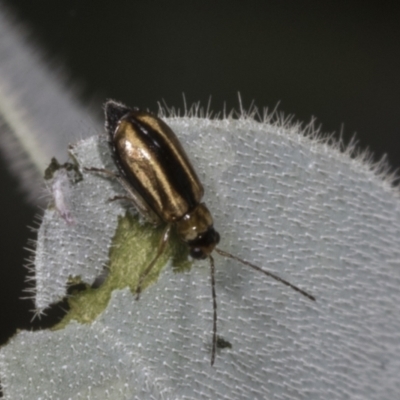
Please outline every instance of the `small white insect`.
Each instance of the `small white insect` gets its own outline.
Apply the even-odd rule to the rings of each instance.
[[[71,208],[70,204],[71,202],[71,189],[70,185],[71,185],[67,170],[64,167],[54,171],[49,189],[53,198],[54,207],[57,211],[61,217],[68,225],[74,225],[76,222],[70,210]]]

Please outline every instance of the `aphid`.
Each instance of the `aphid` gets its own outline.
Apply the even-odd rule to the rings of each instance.
[[[69,195],[70,186],[70,182],[66,171],[62,169],[57,172],[55,177],[51,186],[54,202],[55,208],[63,219],[69,225],[75,225],[75,220],[72,214],[71,214],[69,202],[70,202]]]
[[[53,157],[49,166],[45,171],[45,180],[51,182],[47,185],[52,195],[54,207],[67,225],[74,225],[76,222],[74,217],[71,212],[71,207],[70,190],[71,180],[76,181],[80,179],[79,174],[75,169],[73,164],[69,163],[61,164]]]
[[[215,286],[215,264],[211,253],[215,251],[222,256],[232,259],[259,271],[288,286],[315,302],[313,296],[276,275],[216,247],[220,239],[219,233],[214,229],[212,216],[205,204],[201,202],[204,192],[203,187],[176,135],[164,121],[150,113],[136,108],[132,109],[113,101],[108,101],[105,105],[106,126],[109,144],[119,175],[104,169],[90,168],[86,170],[104,173],[117,179],[127,192],[128,196],[119,196],[113,199],[127,199],[133,201],[140,214],[149,222],[156,225],[166,224],[156,254],[141,276],[136,291],[139,299],[142,284],[165,249],[168,242],[171,229],[175,230],[180,239],[187,244],[193,259],[210,259],[210,265],[213,306],[213,328],[211,365],[214,364],[217,344],[217,308]]]

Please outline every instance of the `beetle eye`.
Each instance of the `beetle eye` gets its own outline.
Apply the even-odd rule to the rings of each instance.
[[[206,257],[206,255],[201,248],[197,247],[193,247],[195,248],[191,248],[190,252],[190,256],[195,259],[205,259]]]

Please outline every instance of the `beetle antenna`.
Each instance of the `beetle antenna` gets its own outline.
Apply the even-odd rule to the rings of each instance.
[[[216,299],[215,282],[215,266],[213,256],[209,255],[210,262],[211,284],[212,291],[213,307],[213,330],[212,347],[211,362],[211,366],[214,364],[216,351],[217,337],[217,303]]]
[[[270,277],[278,281],[287,286],[300,293],[304,296],[308,298],[313,301],[316,301],[316,298],[312,295],[294,285],[278,276],[255,265],[247,261],[243,260],[238,257],[224,251],[218,248],[213,249],[219,254],[225,257],[235,260],[256,270],[261,272]]]

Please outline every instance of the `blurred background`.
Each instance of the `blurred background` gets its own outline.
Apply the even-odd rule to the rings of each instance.
[[[157,102],[164,99],[168,105],[183,108],[182,93],[189,104],[199,101],[205,106],[212,95],[211,110],[238,108],[238,91],[246,109],[253,100],[259,108],[268,107],[271,111],[279,102],[279,110],[307,124],[315,116],[323,132],[341,134],[347,144],[355,133],[360,147],[372,151],[377,161],[385,154],[394,170],[400,166],[400,32],[399,13],[383,3],[373,2],[362,3],[329,1],[205,1],[199,2],[177,1],[78,1],[56,2],[52,0],[1,0],[20,24],[28,28],[29,36],[44,53],[50,65],[64,70],[70,85],[78,87],[81,100],[95,105],[101,120],[101,104],[107,98],[117,99],[129,105],[157,110]],[[24,249],[29,238],[34,238],[28,227],[34,225],[34,216],[41,211],[33,204],[26,201],[18,186],[18,180],[8,169],[5,159],[0,159],[1,188],[0,338],[0,344],[19,327],[29,327],[31,303],[19,300],[24,279],[24,259],[29,255]],[[90,131],[90,126],[84,125],[81,130]],[[76,132],[71,134],[71,142],[76,138]]]

